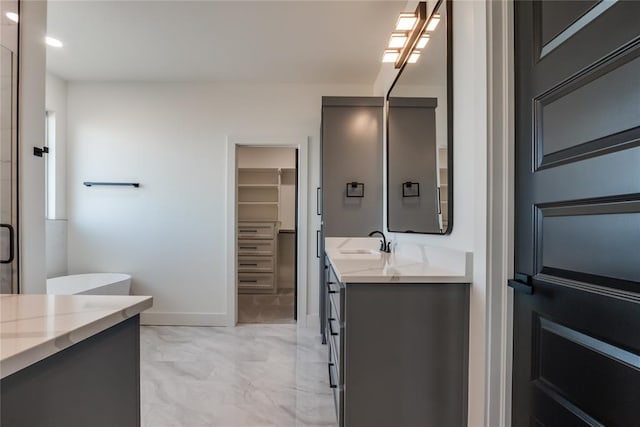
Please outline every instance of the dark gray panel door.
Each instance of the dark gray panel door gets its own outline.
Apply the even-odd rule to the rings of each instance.
[[[640,1],[571,1],[515,1],[516,90],[516,220],[515,262],[516,280],[510,282],[516,291],[514,308],[513,426],[639,425],[640,415],[640,29]]]
[[[374,230],[382,230],[382,173],[383,169],[382,154],[382,106],[324,106],[322,116],[322,184],[324,237],[361,237]],[[353,182],[364,183],[364,197],[347,197],[346,184]]]

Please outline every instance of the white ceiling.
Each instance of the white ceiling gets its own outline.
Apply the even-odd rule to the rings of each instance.
[[[58,49],[47,47],[48,70],[66,80],[133,81],[198,81],[264,83],[349,83],[372,84],[380,70],[382,54],[398,14],[406,5],[406,0],[384,1],[169,1],[79,1],[49,0],[47,34],[63,41],[65,47]]]

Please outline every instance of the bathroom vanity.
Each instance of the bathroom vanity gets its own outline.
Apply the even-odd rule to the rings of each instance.
[[[329,355],[328,368],[329,381],[333,392],[339,426],[466,426],[467,394],[469,287],[472,273],[472,254],[442,248],[410,247],[404,252],[386,253],[378,251],[380,240],[373,238],[327,238],[325,242],[325,290],[327,298],[326,323]]]
[[[139,313],[152,306],[152,297],[142,296],[46,295],[1,295],[0,352],[0,424],[8,426],[140,426],[140,354]]]

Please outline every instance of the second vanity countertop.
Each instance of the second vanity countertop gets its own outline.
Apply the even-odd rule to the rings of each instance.
[[[425,246],[405,243],[397,246],[393,253],[385,253],[378,250],[380,243],[379,238],[325,238],[325,251],[339,281],[345,283],[472,283],[472,253],[445,248]]]
[[[37,362],[140,313],[153,305],[153,299],[149,296],[106,296],[84,295],[10,295],[0,295],[1,312],[0,329],[0,379]]]

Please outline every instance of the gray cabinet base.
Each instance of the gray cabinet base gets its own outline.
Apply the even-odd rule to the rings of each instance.
[[[406,426],[463,427],[467,425],[467,391],[469,284],[402,284],[394,283],[389,285],[373,284],[346,284],[344,342],[344,425],[348,427]]]
[[[139,316],[135,316],[1,380],[0,425],[10,427],[37,427],[42,426],[87,427],[113,426],[126,427],[140,426],[140,353]]]

